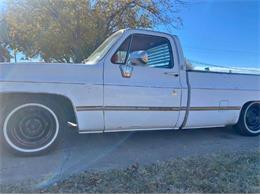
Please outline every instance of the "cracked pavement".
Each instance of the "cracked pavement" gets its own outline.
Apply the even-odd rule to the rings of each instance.
[[[181,157],[187,157],[197,155],[205,155],[209,154],[241,152],[259,150],[260,148],[260,136],[256,137],[244,137],[239,135],[231,128],[214,128],[212,129],[204,129],[175,131],[175,130],[135,132],[108,133],[104,134],[84,134],[80,135],[70,132],[65,135],[62,141],[58,146],[48,153],[40,156],[30,157],[21,157],[11,154],[1,146],[0,153],[1,157],[0,162],[0,184],[9,184],[19,182],[32,181],[36,181],[36,187],[42,187],[76,173],[86,170],[100,170],[118,168],[124,168],[132,164],[137,163],[144,165],[154,163],[160,161],[165,161]]]

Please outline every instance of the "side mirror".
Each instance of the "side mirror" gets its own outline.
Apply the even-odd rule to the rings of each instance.
[[[132,76],[133,68],[134,70],[133,66],[137,65],[141,66],[147,64],[148,62],[148,55],[146,51],[140,50],[142,51],[135,51],[131,53],[130,54],[127,60],[126,65],[120,65],[120,68],[122,77],[126,78],[130,78]]]
[[[130,54],[128,60],[128,62],[132,65],[146,65],[148,62],[148,53],[146,51],[142,50],[138,51],[135,51],[131,53]]]

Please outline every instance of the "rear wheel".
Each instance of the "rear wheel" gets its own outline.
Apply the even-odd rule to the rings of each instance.
[[[60,133],[60,129],[63,123],[62,118],[59,113],[58,107],[50,102],[46,101],[36,100],[21,102],[14,105],[8,107],[5,113],[3,122],[2,131],[5,144],[14,152],[25,155],[36,155],[48,151],[55,144],[58,137]]]
[[[238,131],[243,135],[255,136],[260,134],[260,103],[258,102],[251,102],[244,107],[240,116],[239,122],[237,126]]]

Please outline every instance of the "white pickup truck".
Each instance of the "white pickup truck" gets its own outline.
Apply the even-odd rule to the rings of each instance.
[[[178,130],[183,129],[217,127],[221,127],[229,125],[236,125],[237,130],[243,135],[258,135],[260,131],[260,75],[252,74],[239,74],[218,72],[187,70],[180,42],[176,36],[153,31],[128,29],[117,31],[102,43],[83,64],[62,64],[32,63],[10,64],[4,63],[0,64],[1,137],[5,145],[13,151],[22,154],[37,154],[49,150],[56,142],[68,124],[80,133],[97,133],[127,131],[174,129]]]

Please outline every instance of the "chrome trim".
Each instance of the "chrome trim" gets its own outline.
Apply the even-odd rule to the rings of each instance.
[[[91,134],[94,133],[92,134],[100,133],[104,133],[104,131],[102,130],[81,130],[77,132],[80,134]]]
[[[98,111],[102,110],[107,111],[180,111],[180,107],[149,107],[131,106],[104,106],[106,107],[100,106],[79,106],[75,108],[78,110],[76,111]]]
[[[197,90],[207,90],[222,91],[260,91],[259,89],[242,89],[228,88],[223,89],[225,88],[210,88],[204,87],[202,88],[192,88],[192,91]]]
[[[221,107],[217,106],[213,106],[211,107],[190,107],[190,111],[208,111],[223,110],[239,110],[242,108],[239,106],[229,106]]]
[[[134,106],[104,106],[106,107],[100,106],[77,106],[76,109],[78,111],[187,111],[187,107],[152,107]],[[230,106],[222,107],[216,106],[212,106],[210,107],[190,107],[189,111],[210,111],[229,110],[239,110],[242,108],[239,106]]]
[[[98,111],[103,110],[103,106],[77,106],[76,109],[78,111]]]
[[[173,127],[169,127],[155,128],[143,128],[139,127],[141,128],[129,128],[121,129],[123,128],[115,129],[107,129],[103,132],[120,132],[135,131],[146,131],[161,130],[179,130]]]
[[[160,88],[167,89],[172,89],[173,87],[169,87],[155,86],[151,86],[137,85],[133,85],[129,86],[131,85],[121,84],[115,84],[117,85],[113,84],[108,83],[104,84],[105,88],[107,86],[117,86],[115,87],[119,86],[126,87],[130,87],[134,88],[132,87],[139,88],[158,88],[162,89]],[[183,89],[187,89],[185,88],[175,87],[173,88],[175,89],[179,89],[179,90]]]
[[[223,89],[225,88],[209,88],[206,87],[202,88],[192,88],[193,92],[195,90],[206,90],[223,91],[260,91],[260,90],[256,89],[241,89],[229,88]],[[172,89],[172,87],[153,86],[136,85],[133,85],[129,86],[131,85],[121,84],[116,84],[118,85],[108,83],[104,85],[105,87],[108,86],[116,86],[131,87],[148,88],[159,88],[168,89]],[[174,89],[179,89],[179,90],[183,89],[187,89],[186,87],[180,88],[182,87],[174,87]]]
[[[257,74],[251,73],[253,74],[249,73],[244,73],[230,72],[222,72],[212,71],[198,70],[189,70],[186,72],[192,72],[207,73],[222,74],[240,75],[255,76],[260,76],[260,74],[259,74],[255,73]]]
[[[16,80],[0,80],[1,83],[31,83],[35,84],[33,83],[38,84],[38,83],[45,84],[63,84],[78,85],[85,85],[85,83],[74,83],[58,81],[32,81]],[[101,84],[90,84],[93,85],[103,85]]]

